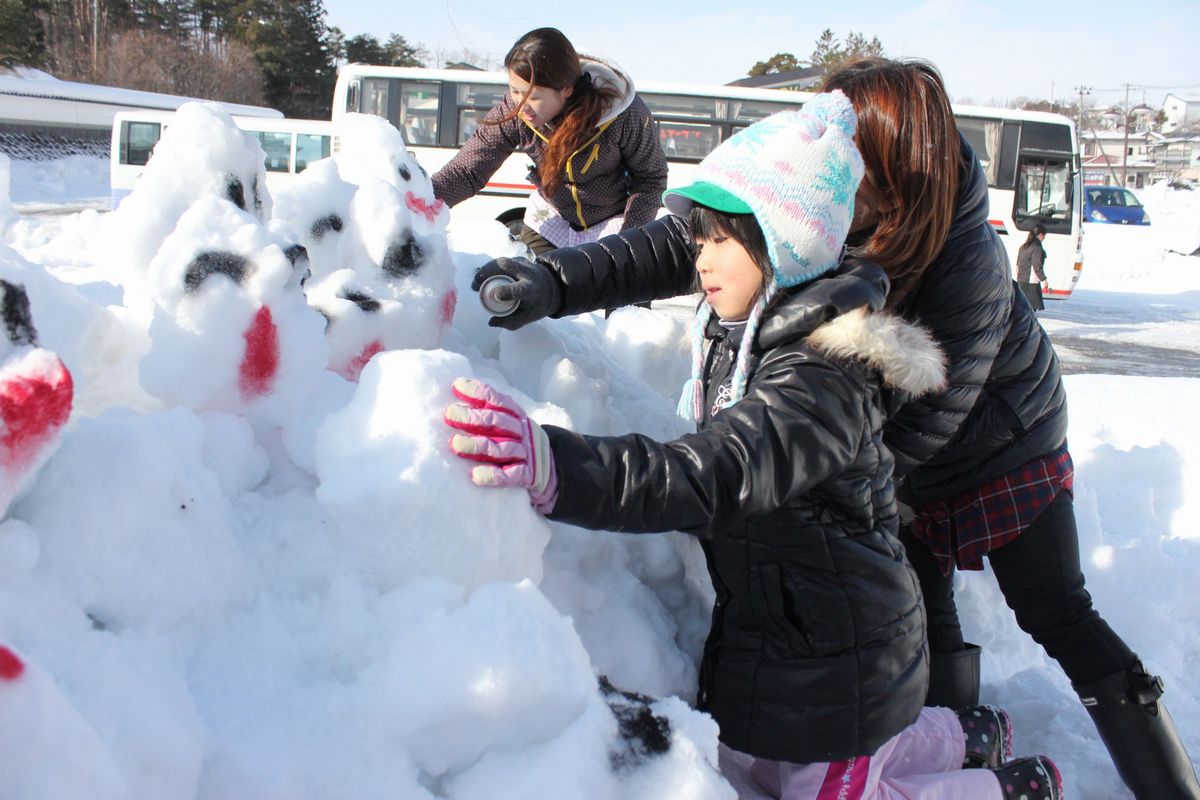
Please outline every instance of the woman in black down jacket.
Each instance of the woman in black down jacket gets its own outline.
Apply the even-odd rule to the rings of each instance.
[[[846,65],[826,79],[826,88],[844,90],[860,115],[857,141],[867,167],[856,202],[853,250],[881,263],[892,282],[887,306],[930,330],[948,356],[948,388],[934,395],[898,401],[885,429],[885,440],[895,456],[901,496],[916,513],[903,538],[925,594],[932,661],[929,702],[957,706],[972,705],[978,696],[979,649],[963,642],[951,587],[954,568],[979,569],[986,554],[1018,623],[1061,664],[1091,716],[1121,776],[1137,798],[1200,798],[1195,772],[1161,698],[1163,685],[1098,615],[1084,586],[1072,500],[1073,471],[1066,445],[1066,399],[1057,359],[1047,336],[1013,281],[1004,248],[988,222],[988,184],[973,152],[957,132],[942,81],[932,65],[865,58]],[[482,267],[475,281],[503,272],[517,279],[511,294],[522,302],[517,314],[491,322],[511,329],[545,316],[561,316],[686,293],[694,253],[685,222],[670,217],[581,248],[556,251],[534,263],[503,258]]]

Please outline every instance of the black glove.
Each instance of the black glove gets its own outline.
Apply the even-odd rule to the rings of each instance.
[[[478,292],[484,281],[493,276],[502,275],[512,278],[515,283],[497,288],[495,294],[498,300],[515,299],[518,303],[517,309],[507,316],[490,318],[489,326],[514,330],[558,312],[563,305],[564,291],[555,272],[552,268],[524,258],[508,258],[502,257],[489,262],[476,271],[471,286],[472,290]]]

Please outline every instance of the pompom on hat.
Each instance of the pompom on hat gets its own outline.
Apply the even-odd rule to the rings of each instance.
[[[864,173],[863,161],[853,141],[857,119],[851,103],[841,91],[815,95],[800,110],[780,112],[742,130],[714,149],[699,165],[692,184],[665,192],[662,200],[671,213],[685,217],[695,204],[730,214],[753,214],[764,234],[774,279],[751,310],[734,374],[730,405],[744,394],[749,352],[761,315],[779,290],[798,286],[838,267],[853,216],[855,195]],[[693,421],[702,415],[703,393],[701,381],[703,336],[712,308],[702,303],[693,332],[693,372],[680,400],[679,412]]]

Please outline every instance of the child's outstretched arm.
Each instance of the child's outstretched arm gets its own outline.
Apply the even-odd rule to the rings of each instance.
[[[516,401],[483,382],[459,377],[452,385],[452,393],[461,401],[448,406],[443,417],[446,424],[460,432],[451,438],[450,445],[453,452],[460,457],[480,463],[471,472],[472,482],[484,487],[524,487],[529,493],[532,505],[541,513],[549,513],[555,504],[557,481],[553,455],[546,434],[538,424],[531,420]]]
[[[706,430],[664,444],[642,435],[591,438],[551,426],[545,427],[558,467],[558,496],[550,518],[588,528],[628,532],[683,531],[704,538],[717,535],[744,520],[776,511],[845,469],[857,455],[868,425],[866,404],[861,391],[841,369],[794,354],[765,359],[747,396],[717,415]]]

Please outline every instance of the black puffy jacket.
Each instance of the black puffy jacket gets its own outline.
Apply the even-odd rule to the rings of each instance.
[[[704,651],[698,704],[719,722],[723,743],[758,757],[802,763],[835,760],[870,754],[918,717],[928,681],[924,620],[917,579],[895,535],[898,522],[892,479],[892,457],[882,441],[881,376],[905,391],[919,392],[939,386],[944,375],[940,354],[930,338],[891,314],[866,312],[883,306],[888,283],[881,269],[866,262],[849,264],[798,289],[764,317],[753,348],[745,397],[703,421],[698,432],[664,444],[644,436],[590,437],[547,426],[558,472],[558,499],[550,518],[584,527],[624,532],[685,531],[701,539],[716,592],[711,631]],[[739,337],[713,325],[705,373],[707,408],[730,377]]]
[[[1066,400],[1057,358],[1046,334],[1013,280],[1005,249],[989,223],[987,182],[972,150],[963,139],[961,181],[955,217],[944,248],[897,312],[930,331],[948,358],[948,387],[943,391],[904,403],[889,419],[884,438],[896,457],[896,475],[906,477],[904,495],[911,502],[950,498],[1010,472],[1026,462],[1056,450],[1066,438]],[[558,273],[565,289],[561,316],[675,296],[690,291],[694,274],[694,254],[686,222],[676,217],[668,217],[577,248],[554,251],[538,259]]]

